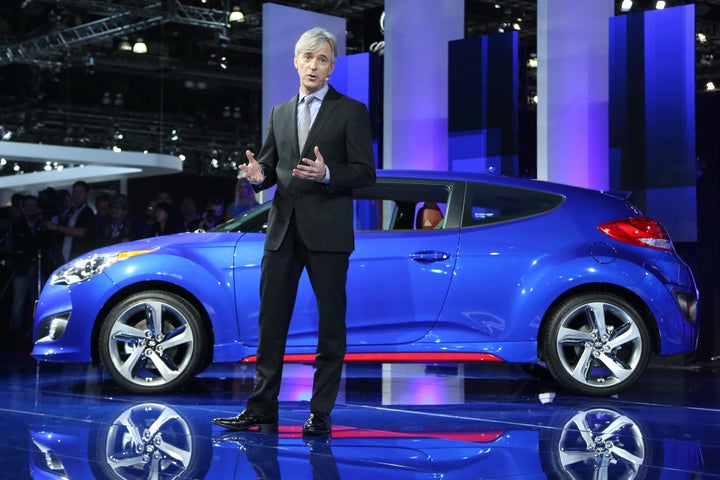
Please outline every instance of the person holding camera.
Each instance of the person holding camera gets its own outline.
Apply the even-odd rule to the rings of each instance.
[[[222,198],[216,196],[209,199],[201,221],[198,228],[207,231],[225,221],[225,211],[224,202]]]

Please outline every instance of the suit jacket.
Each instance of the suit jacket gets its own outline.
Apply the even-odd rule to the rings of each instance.
[[[255,186],[257,191],[278,185],[269,216],[265,247],[268,251],[278,249],[284,237],[293,213],[300,236],[310,250],[332,252],[351,252],[354,248],[352,189],[372,184],[375,180],[375,170],[368,110],[364,104],[339,93],[330,86],[309,132],[304,151],[299,152],[297,125],[297,95],[285,102],[274,107],[271,113],[266,138],[257,159],[262,166],[265,178],[262,184]],[[292,176],[292,170],[303,157],[315,159],[314,149],[317,145],[330,172],[330,184],[299,179]]]

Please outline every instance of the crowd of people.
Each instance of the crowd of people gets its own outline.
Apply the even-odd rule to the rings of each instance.
[[[70,190],[47,188],[37,195],[16,193],[12,197],[9,205],[0,207],[0,329],[9,329],[14,343],[21,344],[28,342],[32,323],[32,312],[34,301],[47,278],[59,266],[93,249],[138,239],[199,230],[207,230],[258,204],[251,186],[246,179],[238,179],[233,200],[227,204],[222,196],[211,196],[202,209],[194,195],[187,194],[182,196],[178,205],[168,191],[158,191],[143,213],[132,209],[128,195],[100,192],[91,200],[91,187],[84,181],[76,181]]]

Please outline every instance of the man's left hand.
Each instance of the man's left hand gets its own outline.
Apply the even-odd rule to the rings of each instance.
[[[295,177],[302,179],[319,182],[323,181],[326,173],[326,167],[324,159],[319,150],[319,147],[315,146],[314,149],[316,160],[312,160],[308,158],[302,158],[299,164],[293,169],[292,174]]]

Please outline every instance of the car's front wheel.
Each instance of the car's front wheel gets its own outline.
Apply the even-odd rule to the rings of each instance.
[[[105,319],[99,334],[99,351],[101,359],[112,378],[127,390],[138,393],[160,393],[176,390],[193,378],[205,364],[206,338],[202,326],[200,313],[191,303],[176,294],[157,290],[136,293],[123,300],[111,310]]]
[[[553,378],[564,387],[576,393],[588,395],[612,395],[629,387],[640,377],[648,363],[651,349],[649,332],[640,315],[630,303],[617,295],[604,293],[589,293],[572,297],[559,305],[551,312],[543,333],[542,344],[546,364]]]

